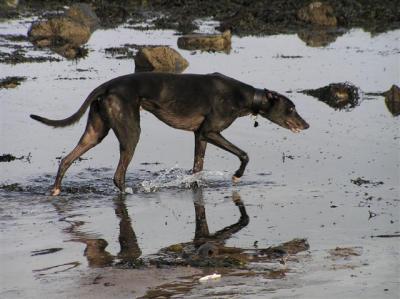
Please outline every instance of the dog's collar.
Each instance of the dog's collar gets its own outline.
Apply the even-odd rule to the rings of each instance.
[[[257,115],[259,112],[261,108],[262,102],[266,100],[267,99],[266,95],[265,90],[259,89],[255,89],[255,91],[253,99],[251,106],[252,113],[253,115]]]

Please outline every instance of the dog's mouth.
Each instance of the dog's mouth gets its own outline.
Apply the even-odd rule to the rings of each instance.
[[[286,120],[285,123],[286,127],[294,133],[298,133],[302,131],[303,130],[307,129],[310,126],[307,124],[300,126],[292,121],[290,120]]]

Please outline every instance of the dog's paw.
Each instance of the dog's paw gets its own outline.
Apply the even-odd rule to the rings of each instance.
[[[240,177],[234,176],[232,176],[232,182],[235,183],[239,183],[240,181]]]
[[[50,195],[53,196],[57,196],[61,193],[61,189],[59,188],[54,188],[50,191]]]

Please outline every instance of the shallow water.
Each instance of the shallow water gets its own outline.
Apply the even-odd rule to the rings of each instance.
[[[250,154],[250,162],[241,183],[233,186],[229,178],[239,165],[238,159],[212,146],[208,146],[204,172],[194,176],[190,174],[193,151],[193,135],[169,128],[147,112],[142,113],[142,135],[128,173],[127,184],[133,191],[122,200],[128,218],[121,218],[118,193],[112,183],[113,172],[118,160],[118,143],[112,134],[71,167],[64,180],[64,194],[55,199],[46,195],[55,174],[59,159],[71,150],[83,132],[85,121],[64,129],[51,129],[27,117],[32,113],[52,118],[62,118],[73,113],[92,89],[108,79],[134,71],[134,61],[114,59],[105,53],[104,48],[128,43],[169,45],[177,49],[174,31],[137,31],[122,26],[116,29],[95,31],[88,44],[89,56],[84,60],[10,65],[1,64],[0,76],[27,76],[28,80],[15,89],[1,89],[1,152],[30,158],[0,164],[0,185],[19,184],[17,190],[0,189],[1,271],[0,296],[5,298],[94,296],[98,298],[140,296],[145,292],[144,286],[158,287],[159,291],[169,290],[179,298],[321,298],[395,298],[399,291],[399,238],[370,238],[375,235],[399,234],[399,119],[391,115],[381,96],[364,96],[359,106],[349,111],[335,110],[314,98],[297,92],[304,89],[318,88],[334,82],[351,82],[365,93],[387,91],[393,83],[399,85],[400,30],[374,36],[357,29],[346,32],[326,47],[310,47],[296,35],[233,38],[230,54],[178,50],[191,63],[185,73],[209,73],[217,71],[255,86],[269,88],[286,94],[294,101],[299,112],[312,126],[306,131],[295,134],[259,118],[260,126],[254,129],[251,118],[238,119],[223,135]],[[107,253],[100,261],[119,261],[121,226],[121,219],[128,219],[128,234],[136,237],[138,248],[133,252],[145,257],[171,245],[194,240],[195,224],[193,181],[200,185],[210,233],[238,222],[240,213],[232,201],[233,191],[238,192],[250,218],[249,224],[226,240],[225,245],[245,248],[266,247],[300,237],[309,239],[310,249],[287,263],[289,271],[284,278],[272,279],[260,275],[236,275],[226,269],[194,269],[192,273],[186,268],[127,270],[93,267],[99,262],[84,252],[89,240],[107,240]],[[0,31],[11,34],[26,34],[30,20],[0,23]],[[356,248],[360,254],[335,259],[328,251],[337,247]],[[215,271],[224,272],[220,281],[199,284],[197,278]],[[30,256],[34,250],[62,248],[54,253]],[[360,177],[373,182],[359,186],[350,181]],[[36,55],[44,53],[28,49],[28,54]],[[142,285],[128,282],[145,280]],[[0,51],[10,51],[2,45]],[[282,267],[278,263],[267,267]]]

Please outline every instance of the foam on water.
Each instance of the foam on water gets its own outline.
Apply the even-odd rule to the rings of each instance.
[[[147,180],[143,180],[140,184],[140,191],[148,193],[155,192],[161,189],[168,188],[190,188],[194,185],[198,186],[221,185],[224,181],[224,183],[229,182],[227,174],[221,171],[204,171],[194,174],[189,173],[189,171],[179,168],[173,167],[173,168],[161,170],[156,176]]]

